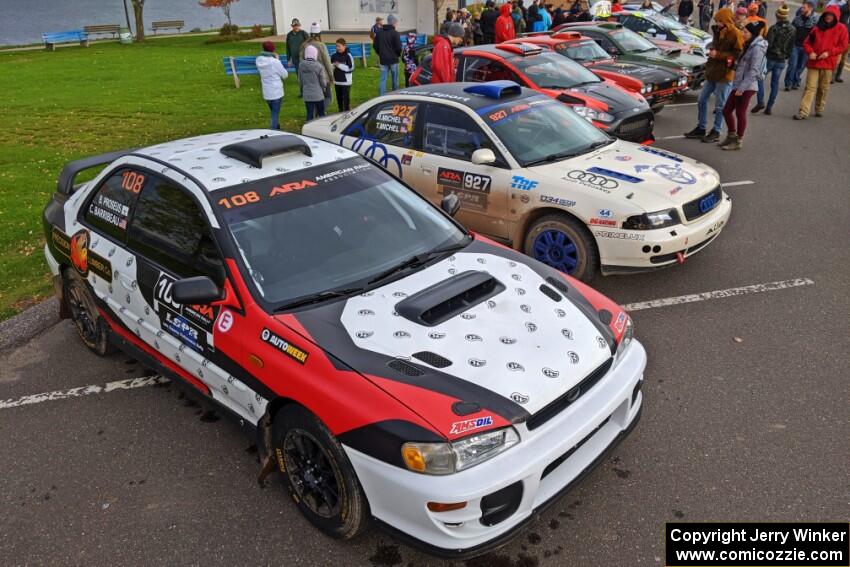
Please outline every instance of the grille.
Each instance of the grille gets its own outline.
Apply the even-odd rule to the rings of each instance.
[[[404,375],[414,377],[422,376],[425,372],[414,365],[409,363],[404,360],[396,358],[387,363],[388,367]]]
[[[650,262],[654,264],[658,264],[676,260],[678,252],[671,253],[653,256],[650,258]],[[679,251],[687,256],[696,252],[711,242],[717,235],[717,234],[693,246],[681,251]]]
[[[565,453],[557,458],[545,468],[541,476],[541,481],[565,461],[603,427],[607,424],[610,419],[610,415],[575,445]]]
[[[662,91],[673,88],[677,86],[677,80],[674,79],[667,82],[661,83],[660,82],[657,86],[656,91]]]
[[[714,209],[721,202],[722,196],[721,186],[718,184],[713,190],[683,205],[682,209],[686,220],[691,221],[700,217]],[[712,195],[715,197],[715,204],[710,208],[703,211],[700,207],[700,201]]]
[[[563,299],[554,289],[544,284],[540,284],[539,290],[545,295],[554,301],[559,302]]]
[[[610,368],[613,362],[613,358],[610,358],[592,372],[573,388],[546,406],[527,420],[526,425],[529,430],[536,429],[554,417],[589,391],[607,372]]]
[[[453,362],[436,353],[428,351],[413,353],[412,357],[418,359],[427,364],[436,368],[444,368],[450,366]]]
[[[648,139],[651,133],[652,127],[652,120],[651,113],[646,113],[624,119],[616,131],[618,136],[624,139],[636,141],[642,141]]]
[[[555,288],[565,295],[567,295],[569,291],[568,286],[563,281],[550,276],[551,277],[547,277],[546,281]]]

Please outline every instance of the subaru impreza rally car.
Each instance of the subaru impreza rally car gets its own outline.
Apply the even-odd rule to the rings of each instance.
[[[646,357],[627,314],[611,300],[554,269],[463,229],[446,214],[456,212],[459,198],[448,194],[439,210],[375,164],[349,150],[319,140],[272,131],[245,131],[210,135],[89,158],[68,164],[59,178],[57,192],[44,211],[45,251],[65,317],[69,315],[86,346],[103,355],[115,344],[175,381],[183,382],[219,404],[255,438],[263,453],[263,475],[277,468],[297,507],[315,526],[334,537],[349,538],[361,531],[369,518],[433,552],[455,556],[479,553],[504,541],[602,459],[636,425],[642,405],[641,386]],[[81,170],[106,165],[90,183],[74,184]]]
[[[564,272],[586,281],[598,273],[640,271],[681,262],[713,241],[728,222],[732,200],[722,191],[717,171],[694,160],[667,151],[612,138],[557,101],[509,81],[485,83],[456,83],[409,88],[370,100],[350,112],[311,121],[304,126],[303,133],[335,142],[375,159],[436,204],[448,194],[456,194],[462,203],[458,218],[465,226],[502,242]]]

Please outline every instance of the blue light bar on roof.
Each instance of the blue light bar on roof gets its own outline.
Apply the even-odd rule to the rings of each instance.
[[[500,99],[510,95],[517,95],[521,94],[521,87],[515,82],[507,80],[500,80],[483,83],[479,83],[465,88],[464,92],[471,94],[476,94],[495,99]]]

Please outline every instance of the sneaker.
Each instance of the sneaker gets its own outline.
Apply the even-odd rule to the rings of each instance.
[[[723,150],[738,150],[742,149],[742,139],[741,139],[736,136],[735,140],[731,143],[721,148]]]
[[[705,136],[706,132],[704,128],[696,127],[691,131],[684,134],[685,138],[694,139],[701,138]]]
[[[763,104],[759,103],[756,103],[758,104],[754,106],[751,111],[752,114],[756,114],[758,113],[765,108]]]
[[[839,83],[843,83],[844,81],[844,79],[840,77],[837,77],[835,80],[835,82]]]
[[[816,112],[815,115],[815,117],[821,117],[823,116],[821,112]]]
[[[806,118],[806,116],[804,116],[798,113],[799,114],[795,114],[793,117],[794,120],[805,120]]]
[[[785,92],[787,92],[791,90],[792,89],[788,86],[785,86],[784,89]]]
[[[733,133],[728,133],[726,137],[723,141],[719,143],[719,147],[724,148],[729,145],[737,142],[738,138],[737,134]]]
[[[771,107],[767,107],[764,111],[764,115],[770,115],[772,114],[772,110]]]
[[[701,141],[704,143],[713,143],[719,141],[719,132],[713,129],[703,137]]]
[[[794,90],[799,90],[800,88],[800,86],[799,85],[795,85],[791,87],[793,91]]]

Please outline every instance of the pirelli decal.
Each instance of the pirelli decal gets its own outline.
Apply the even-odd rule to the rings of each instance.
[[[262,341],[270,345],[292,359],[301,364],[305,364],[308,357],[308,353],[295,345],[279,336],[265,327],[261,333],[260,337]]]
[[[68,260],[83,277],[87,277],[90,272],[110,283],[112,282],[112,269],[111,264],[107,259],[96,253],[89,248],[89,233],[85,230],[80,230],[71,237],[67,235],[58,228],[54,226],[52,230],[51,241],[53,250],[60,256]]]

